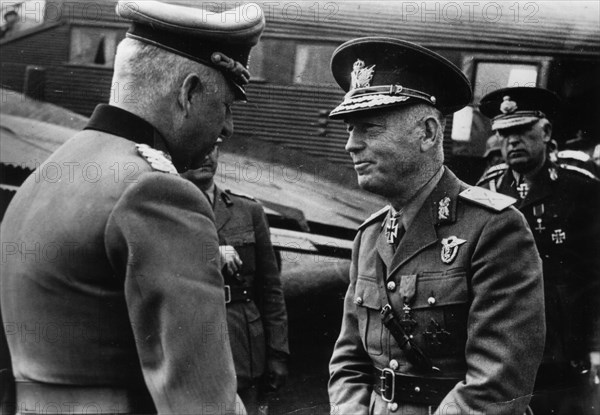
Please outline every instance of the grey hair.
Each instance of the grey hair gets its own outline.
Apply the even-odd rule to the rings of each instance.
[[[145,102],[149,100],[164,97],[175,92],[177,87],[187,74],[195,72],[204,79],[212,75],[209,68],[186,58],[167,51],[152,45],[133,39],[125,38],[118,46],[115,58],[115,66],[113,83],[126,83],[130,85],[127,89]],[[113,85],[113,89],[118,88],[124,88],[124,86]],[[113,97],[111,93],[111,102]]]

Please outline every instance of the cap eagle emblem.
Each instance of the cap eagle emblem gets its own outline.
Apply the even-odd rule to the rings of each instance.
[[[370,82],[373,76],[375,64],[369,67],[365,67],[365,62],[359,59],[353,64],[353,70],[351,74],[351,89],[370,87]]]
[[[517,103],[516,102],[511,100],[509,96],[503,96],[503,101],[500,106],[500,111],[504,114],[510,114],[514,112],[518,109]]]

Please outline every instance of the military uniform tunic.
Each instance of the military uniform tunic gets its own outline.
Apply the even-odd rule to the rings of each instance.
[[[587,173],[570,166],[558,166],[548,160],[529,185],[519,186],[511,169],[506,166],[487,175],[479,184],[519,199],[517,206],[524,215],[532,230],[543,263],[546,306],[546,319],[548,331],[544,356],[537,382],[537,389],[553,388],[573,382],[574,369],[580,371],[584,368],[576,365],[587,360],[587,353],[600,350],[600,182]]]
[[[439,406],[438,413],[450,413],[453,408],[464,414],[523,413],[530,398],[536,370],[541,358],[545,331],[541,263],[530,231],[522,215],[511,206],[499,212],[491,208],[500,195],[490,192],[475,198],[464,192],[468,187],[447,170],[427,198],[406,231],[395,252],[387,242],[385,230],[388,214],[385,210],[369,219],[360,228],[354,243],[349,287],[345,299],[342,328],[331,359],[329,392],[333,412],[343,414],[376,414],[395,413],[425,414]],[[381,321],[380,312],[387,299],[380,298],[384,290],[399,319],[407,319],[412,341],[420,347],[440,371],[436,374],[426,373],[412,363]],[[390,368],[399,376],[411,380],[411,390],[396,391],[393,404],[386,404],[377,388],[379,369]],[[434,376],[454,380],[449,390],[441,393],[428,385],[428,379]],[[429,402],[421,402],[419,393],[437,397]],[[449,241],[459,242],[453,249]]]
[[[196,413],[234,409],[236,390],[235,375],[227,334],[223,283],[218,264],[218,242],[212,210],[204,195],[192,184],[179,176],[167,158],[149,147],[166,149],[162,136],[146,121],[116,107],[102,105],[97,108],[85,130],[77,134],[60,148],[25,181],[10,204],[3,221],[1,239],[6,249],[1,271],[1,307],[16,380],[19,409],[36,412],[101,413]],[[76,403],[57,400],[72,394]],[[47,407],[52,401],[60,406]],[[137,150],[136,143],[146,145]]]
[[[267,220],[261,205],[250,197],[223,190],[215,187],[214,210],[220,245],[230,245],[237,251],[242,262],[238,275],[225,275],[225,281],[233,290],[241,288],[248,291],[248,298],[227,303],[228,328],[238,384],[238,390],[242,390],[252,385],[265,372],[265,359],[277,359],[285,362],[289,354],[288,343],[287,317],[279,270],[271,242]]]

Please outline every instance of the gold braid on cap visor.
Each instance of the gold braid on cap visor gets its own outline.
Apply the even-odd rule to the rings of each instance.
[[[332,111],[333,116],[338,112],[351,110],[359,108],[364,108],[401,102],[405,101],[412,97],[426,102],[435,106],[437,100],[435,96],[416,90],[404,87],[400,85],[385,85],[381,86],[375,86],[352,89],[345,95],[344,100],[337,108]]]

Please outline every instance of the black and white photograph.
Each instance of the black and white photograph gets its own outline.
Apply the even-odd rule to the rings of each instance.
[[[600,415],[600,3],[596,0],[557,1],[251,0],[0,0],[0,415],[60,414],[337,415]]]

